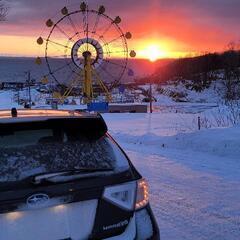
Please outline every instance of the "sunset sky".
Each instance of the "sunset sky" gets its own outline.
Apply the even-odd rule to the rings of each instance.
[[[240,41],[240,13],[239,15],[240,4],[240,0],[120,0],[88,0],[91,9],[97,9],[99,5],[104,4],[106,7],[106,14],[112,17],[119,15],[123,20],[121,27],[126,31],[131,31],[134,37],[129,43],[130,48],[135,49],[139,58],[149,58],[149,52],[155,52],[158,58],[185,56],[189,54],[205,52],[222,51],[230,41]],[[49,18],[58,14],[62,7],[68,4],[77,4],[76,9],[81,1],[75,0],[43,0],[39,1],[35,0],[6,0],[9,7],[9,14],[6,22],[0,22],[0,55],[15,56],[34,56],[38,55],[40,50],[36,43],[36,39],[41,35],[45,28],[45,21]]]

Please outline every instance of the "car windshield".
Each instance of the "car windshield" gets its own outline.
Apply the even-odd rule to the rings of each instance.
[[[56,129],[34,129],[32,130],[24,130],[11,132],[0,135],[0,182],[6,182],[19,181],[31,176],[38,174],[42,174],[52,172],[63,171],[71,169],[100,169],[98,170],[104,169],[108,170],[113,169],[114,172],[119,172],[127,170],[129,166],[127,160],[121,151],[109,137],[105,135],[99,138],[93,138],[80,134],[78,130]]]

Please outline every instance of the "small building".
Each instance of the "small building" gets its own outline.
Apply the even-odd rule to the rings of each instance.
[[[148,107],[147,105],[139,104],[110,104],[109,107],[109,113],[147,113],[148,111]]]

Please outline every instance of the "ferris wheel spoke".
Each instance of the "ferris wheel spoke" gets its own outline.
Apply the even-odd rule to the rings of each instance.
[[[87,42],[84,48],[84,51],[88,51],[89,46],[88,48],[88,42]]]
[[[60,27],[57,25],[56,26],[56,27],[64,36],[68,38],[68,40],[74,43],[74,42],[70,36]]]
[[[83,78],[84,76],[83,70],[79,71],[79,69],[73,70],[73,72],[78,76]]]
[[[78,29],[77,28],[70,15],[68,15],[68,19],[75,34],[74,36],[78,35],[79,39],[80,38]]]
[[[86,30],[87,22],[86,23],[87,17],[85,12],[83,12],[83,19],[82,20],[83,24],[84,34],[86,34]]]
[[[52,55],[51,54],[51,58],[64,58],[71,57],[71,55],[70,55],[64,54],[66,55],[54,55],[56,56]]]
[[[108,52],[107,50],[107,52],[103,51],[104,54],[108,54],[121,53],[128,53],[128,51],[127,50],[124,50],[120,51],[112,51]]]
[[[78,51],[79,52],[73,55],[78,56],[80,55],[82,57],[83,52],[86,51],[85,48],[79,48]]]
[[[88,43],[89,33],[89,24],[88,19],[89,21],[88,17],[89,19],[88,10],[87,10],[83,12],[83,20],[82,18],[83,23],[84,35],[86,36],[87,40]]]
[[[124,69],[126,69],[126,65],[121,65],[121,64],[110,61],[111,60],[102,59],[104,62],[114,65],[118,66]]]
[[[115,81],[116,81],[116,78],[109,72],[103,67],[100,65],[100,68],[109,76]]]
[[[94,26],[92,32],[92,38],[96,33],[96,32],[100,19],[100,15],[98,14],[96,18]]]
[[[99,38],[98,40],[100,40],[101,36],[102,36],[103,36],[110,30],[113,25],[113,22],[111,22],[108,26],[103,32],[102,34]]]
[[[68,67],[73,63],[71,62],[68,63],[54,70],[49,73],[50,75],[54,75],[55,73],[60,71],[66,68],[67,67]]]
[[[69,74],[66,80],[66,81],[70,81],[68,80],[72,81],[70,82],[70,86],[73,86],[74,83],[75,85],[76,79],[80,77],[75,71],[72,71],[70,75]]]
[[[124,35],[120,35],[120,36],[110,41],[105,43],[102,47],[106,47],[105,46],[110,44],[122,38]]]
[[[53,44],[50,42],[51,46],[54,47],[54,53],[51,53],[54,55],[60,53],[58,54],[63,55],[63,50],[59,48],[58,47],[57,45]],[[49,50],[49,47],[48,48]],[[52,57],[52,56],[51,55],[51,57]]]
[[[86,31],[87,37],[87,52],[89,49],[89,44],[88,46],[89,40],[89,13],[87,10],[87,33]]]
[[[67,77],[65,80],[65,82],[68,82],[70,78],[71,80],[72,78],[72,77],[75,73],[76,72],[72,71],[71,72]]]
[[[46,39],[46,41],[61,47],[63,47],[63,48],[72,50],[73,49],[69,47],[62,44],[49,39]]]

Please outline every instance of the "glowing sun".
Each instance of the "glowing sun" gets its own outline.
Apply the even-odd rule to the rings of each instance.
[[[153,62],[159,59],[160,58],[164,57],[165,55],[164,51],[160,50],[159,46],[155,45],[151,45],[147,47],[146,50],[146,56],[149,60]]]
[[[140,50],[138,56],[139,56],[143,58],[148,59],[152,62],[153,62],[161,58],[167,57],[167,55],[166,51],[162,50],[159,45],[157,45],[151,44],[147,46],[142,50]]]

